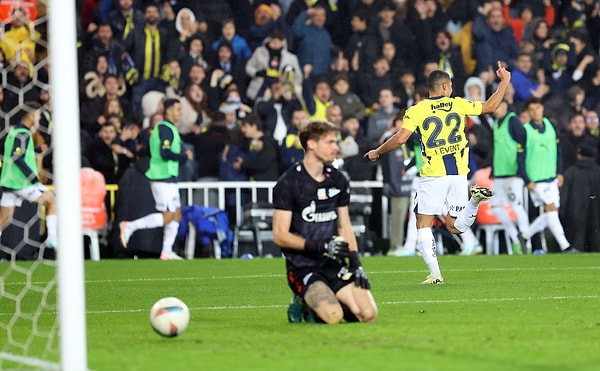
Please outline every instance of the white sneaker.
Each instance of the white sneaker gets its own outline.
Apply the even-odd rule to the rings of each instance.
[[[130,238],[133,233],[128,227],[129,222],[127,221],[122,221],[119,223],[120,231],[120,241],[123,247],[123,248],[127,248],[127,244]]]
[[[182,257],[177,254],[173,252],[169,252],[171,253],[161,253],[160,256],[160,260],[184,260]]]
[[[416,255],[415,252],[415,250],[410,250],[407,248],[401,247],[403,248],[400,248],[396,251],[395,256],[400,257],[411,257]]]
[[[444,282],[443,277],[440,275],[434,277],[430,275],[426,276],[428,277],[420,284],[443,284]]]
[[[480,245],[476,245],[464,244],[461,249],[460,255],[465,256],[467,256],[479,254],[483,253],[483,247]]]
[[[484,201],[489,200],[493,195],[492,191],[488,188],[480,187],[476,185],[472,185],[470,188],[471,198],[473,198],[477,203]]]

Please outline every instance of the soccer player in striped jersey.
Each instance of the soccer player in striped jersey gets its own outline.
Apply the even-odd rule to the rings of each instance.
[[[471,101],[458,97],[452,97],[452,82],[447,72],[436,70],[430,73],[427,80],[430,97],[407,109],[402,129],[378,147],[366,153],[365,157],[375,162],[382,154],[396,149],[406,142],[413,132],[418,131],[421,136],[421,147],[424,163],[420,173],[420,183],[414,202],[417,224],[417,247],[422,255],[430,273],[422,284],[443,284],[443,280],[436,255],[435,240],[431,228],[435,215],[443,215],[444,210],[448,210],[447,219],[447,227],[450,233],[461,234],[475,222],[479,203],[490,198],[493,192],[475,185],[470,188],[471,198],[467,203],[468,183],[467,179],[469,150],[465,130],[466,116],[475,116],[494,112],[500,104],[510,81],[511,74],[499,62],[496,74],[500,81],[496,91],[484,102]]]

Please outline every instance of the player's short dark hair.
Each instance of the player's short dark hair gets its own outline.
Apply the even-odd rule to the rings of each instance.
[[[173,98],[168,98],[170,99],[166,99],[163,104],[165,113],[169,108],[170,108],[176,104],[179,103],[179,99]]]
[[[431,72],[427,78],[427,84],[429,91],[434,91],[438,89],[441,85],[443,82],[447,82],[451,80],[449,75],[447,72],[440,70],[435,70]]]
[[[21,106],[20,106],[19,110],[15,116],[16,122],[21,122],[27,114],[33,113],[33,112],[41,107],[40,103],[33,101],[27,101]]]
[[[338,127],[326,121],[322,120],[311,120],[300,128],[299,133],[299,137],[302,147],[306,149],[308,140],[318,140],[325,135],[332,133],[337,134],[340,130]]]
[[[253,113],[248,113],[242,120],[242,125],[247,124],[245,125],[255,126],[259,128],[260,130],[261,126],[261,122],[260,118],[257,114]]]
[[[530,106],[534,104],[542,104],[542,99],[534,96],[530,96],[532,97],[527,98],[524,103],[524,108],[526,108],[526,110]]]

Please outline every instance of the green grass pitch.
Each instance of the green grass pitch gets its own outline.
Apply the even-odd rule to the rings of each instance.
[[[600,363],[600,254],[554,254],[537,256],[441,256],[439,260],[446,284],[425,286],[417,284],[427,275],[422,258],[363,257],[363,264],[372,282],[372,291],[380,310],[378,322],[370,324],[345,324],[329,326],[316,324],[288,324],[285,310],[291,294],[286,284],[283,259],[162,261],[156,260],[107,260],[85,263],[88,351],[88,366],[93,370],[416,370],[597,370]],[[191,312],[191,322],[186,332],[176,338],[164,338],[151,331],[148,320],[150,307],[158,298],[174,295],[186,302]],[[5,292],[17,292],[23,288],[25,275],[14,272],[3,276]],[[0,298],[0,322],[5,323],[14,309],[14,304]],[[19,321],[12,327],[12,333],[30,332],[25,321]],[[32,280],[41,280],[52,271],[40,266]],[[23,311],[31,310],[38,296],[23,301]],[[6,329],[0,329],[0,344],[6,341]],[[4,272],[10,264],[0,263],[0,272]],[[10,369],[10,363],[4,362],[0,368]]]

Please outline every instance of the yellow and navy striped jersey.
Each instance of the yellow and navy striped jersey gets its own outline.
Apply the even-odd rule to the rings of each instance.
[[[468,160],[469,152],[465,130],[466,116],[473,115],[480,115],[482,110],[482,102],[471,101],[458,97],[453,98],[440,96],[426,99],[407,109],[404,118],[403,128],[412,131],[419,131],[421,139],[421,148],[424,164],[420,172],[421,176],[430,176],[435,177],[449,175],[465,175],[469,173]]]

